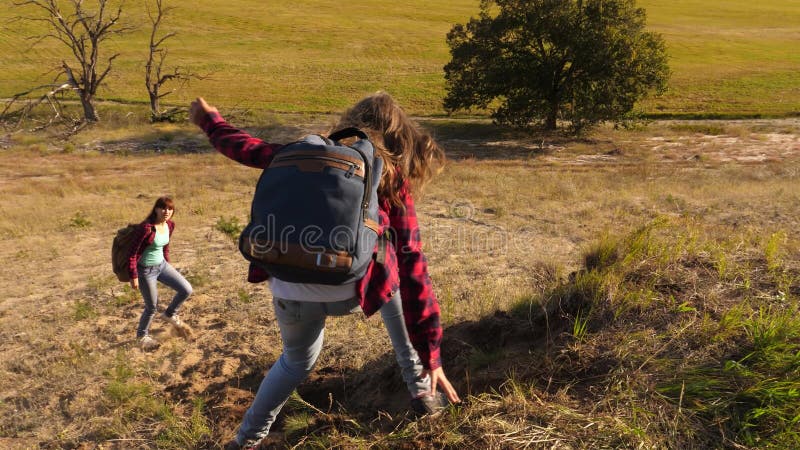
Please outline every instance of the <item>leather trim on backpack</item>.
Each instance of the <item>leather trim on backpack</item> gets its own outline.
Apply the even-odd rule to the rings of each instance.
[[[354,166],[349,164],[325,160],[309,158],[310,159],[278,161],[273,162],[269,167],[269,169],[281,167],[291,167],[293,166],[304,172],[321,172],[328,167],[334,167],[346,171],[350,170]],[[353,175],[363,178],[365,174],[362,165],[352,171]]]
[[[362,167],[365,162],[359,158],[352,157],[348,155],[336,154],[322,150],[288,150],[280,153],[275,156],[272,163],[270,166],[276,162],[297,157],[334,157]]]
[[[278,264],[307,269],[334,272],[348,272],[354,259],[346,252],[327,249],[321,252],[312,252],[300,245],[296,244],[244,239],[243,250],[253,258],[267,264]]]
[[[376,234],[380,235],[380,227],[379,223],[371,219],[365,217],[364,222],[364,226],[374,231]]]

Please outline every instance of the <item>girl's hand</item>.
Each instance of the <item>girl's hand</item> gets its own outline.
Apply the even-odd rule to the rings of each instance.
[[[200,127],[202,124],[204,117],[209,113],[214,112],[218,112],[217,108],[209,105],[202,97],[198,97],[196,100],[191,103],[189,111],[189,118],[191,122]]]
[[[442,390],[445,394],[451,403],[460,403],[461,401],[457,393],[447,378],[441,366],[431,371],[425,370],[422,375],[428,374],[431,378],[431,395],[435,395],[438,386],[441,386]]]
[[[139,289],[139,285],[138,278],[134,278],[130,280],[130,285],[133,290],[137,290]]]

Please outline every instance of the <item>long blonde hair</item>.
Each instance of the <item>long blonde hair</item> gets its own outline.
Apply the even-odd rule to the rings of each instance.
[[[420,192],[428,181],[442,170],[445,159],[444,151],[434,140],[429,133],[412,120],[390,95],[384,92],[378,92],[361,100],[343,114],[336,128],[355,127],[360,128],[368,134],[376,149],[377,153],[384,161],[378,193],[380,197],[387,199],[393,205],[402,206],[399,191],[406,179],[414,192]]]

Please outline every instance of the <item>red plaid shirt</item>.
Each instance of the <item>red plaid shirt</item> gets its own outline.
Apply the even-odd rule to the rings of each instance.
[[[137,278],[138,274],[137,264],[145,249],[154,242],[156,231],[155,226],[145,220],[137,226],[128,255],[128,269],[131,280]],[[169,250],[169,242],[163,248],[164,259],[170,263]],[[167,220],[169,232],[169,237],[171,238],[175,225],[173,221]]]
[[[422,250],[421,237],[411,193],[407,181],[400,192],[404,208],[391,205],[387,199],[380,199],[380,222],[382,226],[391,228],[393,239],[386,247],[385,264],[378,264],[373,260],[368,267],[365,277],[357,282],[357,293],[364,313],[368,316],[373,315],[400,288],[404,318],[410,339],[425,368],[434,369],[441,366],[440,346],[442,337],[439,307],[427,269],[427,262]],[[216,149],[228,158],[251,167],[264,169],[268,167],[275,153],[284,145],[268,143],[231,126],[217,113],[207,114],[201,126]],[[251,263],[247,280],[255,283],[265,281],[268,277],[266,273]]]

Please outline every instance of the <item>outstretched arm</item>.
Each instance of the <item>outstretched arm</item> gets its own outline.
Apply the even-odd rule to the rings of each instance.
[[[216,107],[209,105],[202,97],[198,97],[191,105],[189,112],[190,121],[199,127],[206,133],[215,149],[224,155],[233,160],[251,167],[260,168],[266,168],[270,163],[275,153],[282,145],[268,143],[260,139],[253,137],[247,133],[231,126],[223,119]]]
[[[401,190],[404,207],[393,207],[390,213],[390,223],[395,235],[395,249],[398,259],[401,295],[405,322],[411,342],[421,359],[426,371],[431,377],[432,395],[439,387],[453,404],[460,402],[459,396],[447,378],[441,365],[440,347],[442,336],[439,303],[433,291],[427,267],[427,262],[422,250],[421,238],[413,200],[407,184]]]

